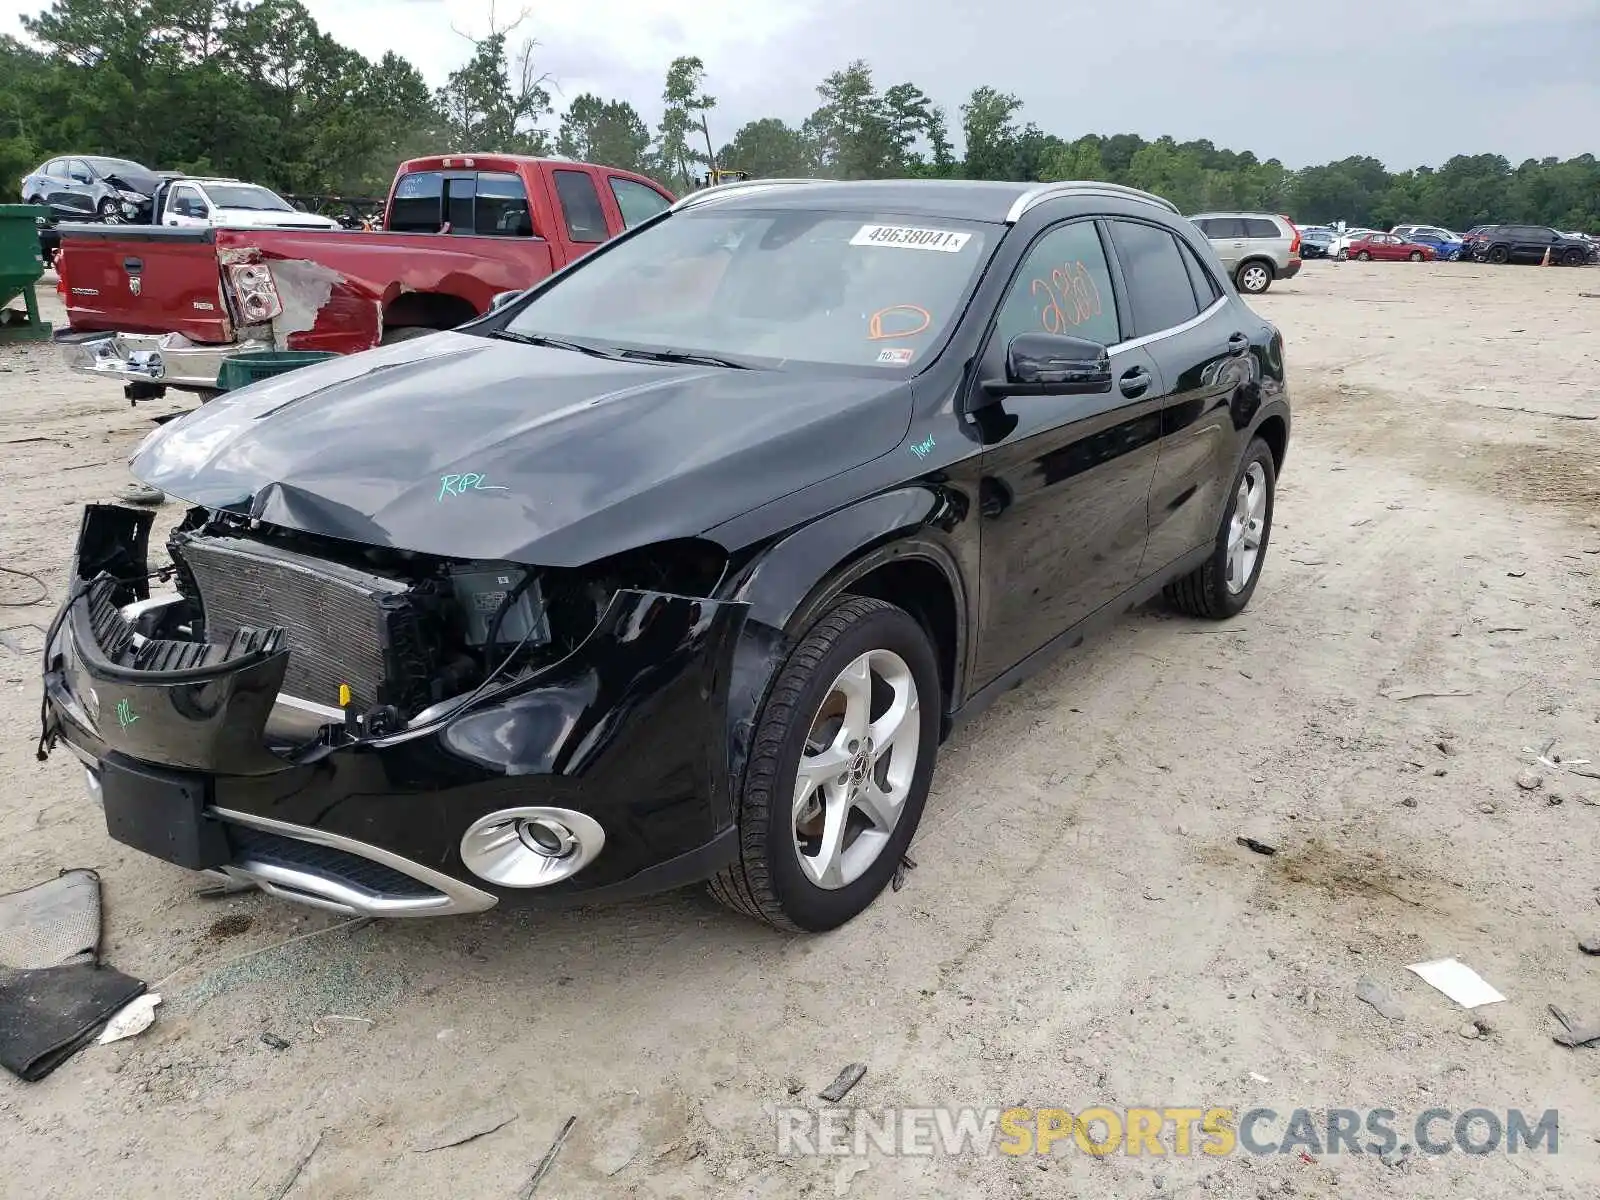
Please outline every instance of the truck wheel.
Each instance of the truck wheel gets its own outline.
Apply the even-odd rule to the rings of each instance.
[[[1260,576],[1270,536],[1275,494],[1275,468],[1271,450],[1262,438],[1254,438],[1236,475],[1233,493],[1222,520],[1211,558],[1190,574],[1167,585],[1163,593],[1168,603],[1187,615],[1222,620],[1238,614],[1248,604]]]
[[[741,790],[739,814],[740,858],[710,881],[711,895],[726,905],[782,930],[820,932],[840,926],[863,911],[893,878],[920,820],[936,758],[939,723],[939,677],[932,646],[921,625],[904,610],[874,598],[846,597],[810,628],[783,666],[760,715]]]

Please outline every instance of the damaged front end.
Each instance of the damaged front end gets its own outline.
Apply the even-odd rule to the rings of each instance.
[[[444,558],[301,533],[224,512],[194,508],[169,539],[171,591],[152,596],[147,558],[151,513],[102,504],[86,508],[69,594],[46,647],[43,750],[64,741],[85,766],[115,839],[190,869],[223,871],[290,898],[349,914],[420,915],[481,910],[508,896],[590,901],[658,890],[709,876],[734,852],[726,709],[729,677],[746,606],[710,600],[728,564],[720,548],[697,538],[646,548],[576,569]]]

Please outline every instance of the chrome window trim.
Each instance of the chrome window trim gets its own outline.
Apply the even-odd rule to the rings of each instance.
[[[482,912],[496,905],[499,897],[456,878],[431,869],[388,850],[325,831],[221,807],[212,806],[205,811],[222,820],[349,853],[387,866],[443,894],[438,898],[363,898],[362,907],[351,909],[365,915],[390,917],[429,916]],[[303,881],[292,882],[285,877],[260,879],[256,882],[278,886],[277,896],[314,904],[318,891],[311,883],[320,885],[324,908],[334,904],[353,905],[354,890],[331,885],[308,874]],[[236,873],[251,879],[252,864],[247,861],[232,865]]]
[[[1139,348],[1198,327],[1227,304],[1228,296],[1224,294],[1195,316],[1180,324],[1169,328],[1118,343],[1108,348],[1108,354]]]
[[[1152,193],[1121,185],[1090,181],[1065,181],[1037,186],[1025,192],[1014,201],[1005,219],[1006,224],[1015,225],[1032,206],[1051,198],[1084,195],[1137,200],[1153,204],[1174,215],[1182,216],[1177,207],[1169,201]]]

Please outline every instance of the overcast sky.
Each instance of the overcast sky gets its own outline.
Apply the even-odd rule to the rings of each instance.
[[[1299,166],[1361,153],[1377,155],[1391,170],[1441,162],[1454,153],[1499,152],[1512,159],[1600,152],[1600,4],[1595,0],[1359,0],[1315,6],[1293,0],[1121,0],[1093,5],[1070,0],[923,0],[911,6],[875,0],[585,0],[531,5],[519,31],[542,42],[540,61],[557,82],[556,109],[583,90],[630,100],[654,125],[665,66],[677,54],[698,54],[707,64],[709,89],[718,99],[711,130],[719,146],[745,121],[770,115],[798,123],[816,106],[815,83],[855,57],[869,60],[880,88],[908,80],[923,86],[959,125],[958,106],[974,86],[989,84],[1023,97],[1024,117],[1065,138],[1088,132],[1195,137]],[[488,22],[489,0],[304,0],[325,31],[372,58],[392,48],[436,84],[470,52],[453,28],[481,33]],[[18,15],[43,7],[37,0],[0,0],[0,31],[19,32]],[[522,10],[517,0],[498,0],[501,22]]]

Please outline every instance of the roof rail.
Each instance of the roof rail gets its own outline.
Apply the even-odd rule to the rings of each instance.
[[[771,187],[836,182],[832,180],[802,177],[741,180],[711,186],[694,191],[683,197],[671,206],[673,211],[690,207],[707,200],[715,199],[733,192]]]
[[[1014,224],[1033,206],[1051,198],[1073,195],[1094,195],[1134,199],[1154,204],[1176,215],[1181,215],[1178,208],[1168,200],[1152,193],[1117,184],[1093,181],[1062,181],[1040,185],[1019,196],[1010,209],[1006,218],[1007,224]]]

